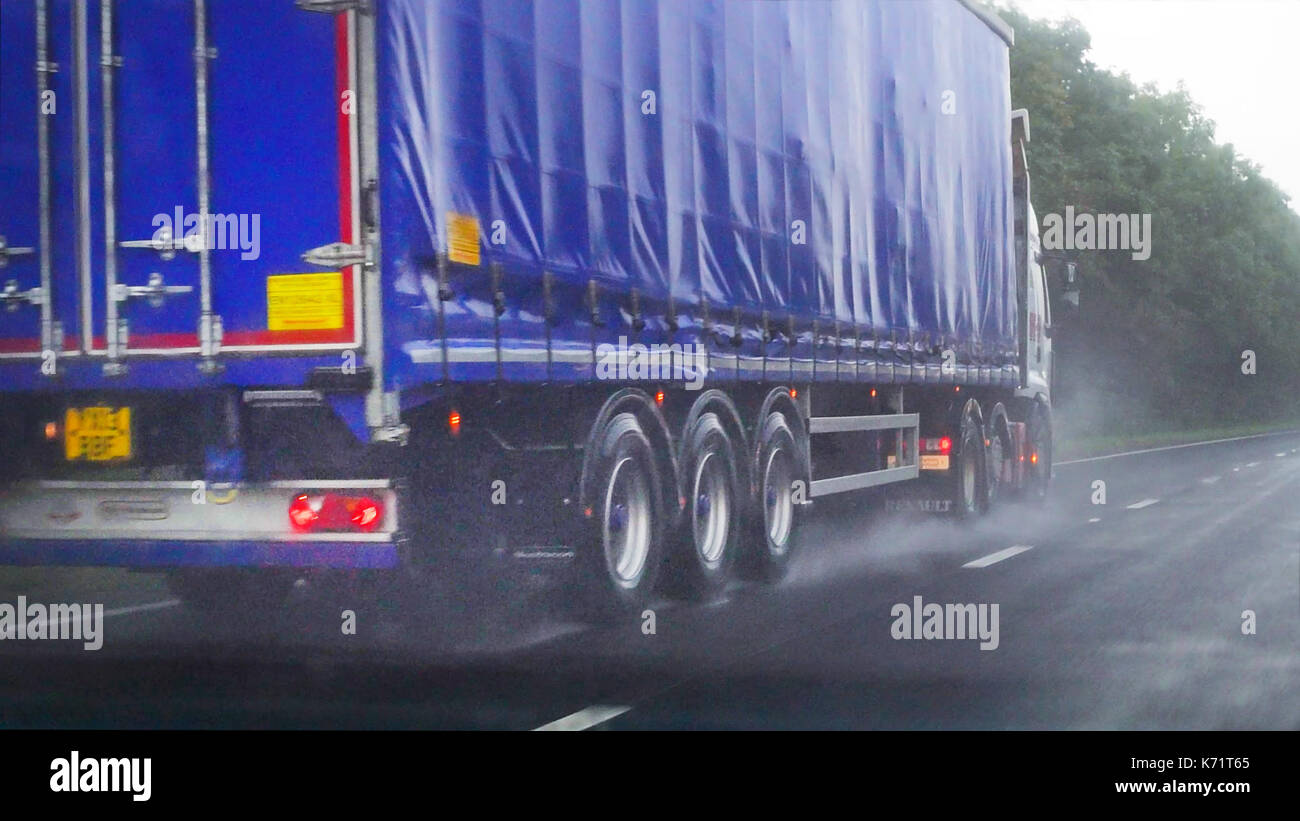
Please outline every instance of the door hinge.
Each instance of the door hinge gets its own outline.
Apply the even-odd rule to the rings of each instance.
[[[127,371],[127,365],[122,359],[128,344],[129,328],[128,319],[120,318],[115,322],[109,322],[106,328],[106,343],[108,360],[103,364],[103,372],[105,376],[123,376]]]
[[[45,364],[42,365],[42,373],[51,376],[57,375],[57,361],[64,344],[64,333],[62,323],[56,320],[43,320],[41,330],[42,357],[48,357],[50,366],[49,370],[46,370]]]
[[[198,329],[200,352],[202,359],[199,366],[200,370],[206,373],[219,372],[223,368],[216,358],[221,348],[223,333],[222,318],[217,314],[206,314],[200,318]]]
[[[400,392],[396,391],[384,392],[382,399],[382,408],[383,424],[371,430],[372,441],[405,446],[409,440],[410,427],[401,421],[400,414]]]
[[[362,264],[368,265],[371,261],[368,244],[352,244],[341,242],[337,242],[311,249],[301,255],[302,259],[310,264],[326,267],[339,268]]]
[[[325,13],[338,13],[353,11],[369,14],[373,8],[370,0],[296,0],[296,6],[300,9],[305,11]]]

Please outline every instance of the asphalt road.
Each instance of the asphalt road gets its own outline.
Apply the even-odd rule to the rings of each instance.
[[[438,728],[883,728],[1298,729],[1300,717],[1300,434],[1287,434],[1060,464],[1045,508],[1006,505],[971,527],[933,516],[885,516],[863,497],[821,502],[806,526],[792,575],[778,587],[737,583],[720,602],[705,605],[666,601],[654,606],[654,633],[638,618],[599,628],[560,617],[563,590],[511,578],[487,593],[456,586],[430,593],[444,602],[419,616],[399,601],[307,586],[282,609],[241,608],[240,616],[216,623],[199,619],[174,600],[155,576],[101,570],[34,574],[25,588],[0,590],[0,600],[103,602],[108,612],[103,649],[89,653],[73,642],[0,641],[0,724],[7,727]],[[978,639],[895,639],[895,608],[920,596],[923,603],[998,605],[998,647],[982,650]],[[358,633],[345,637],[340,629],[342,609],[355,610]],[[1093,504],[1096,480],[1105,481],[1106,504]],[[1254,611],[1254,633],[1243,634],[1243,611]]]

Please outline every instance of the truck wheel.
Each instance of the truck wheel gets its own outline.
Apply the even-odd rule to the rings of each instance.
[[[784,416],[780,413],[770,413],[764,423],[758,441],[757,483],[758,487],[756,524],[759,529],[755,553],[757,576],[768,582],[778,581],[786,574],[795,543],[794,537],[797,511],[794,483],[802,478],[800,451]]]
[[[718,592],[728,581],[734,561],[740,520],[739,481],[733,444],[715,413],[704,413],[696,420],[683,438],[687,448],[682,461],[687,514],[679,541],[678,554],[682,578],[690,594],[703,599]]]
[[[991,508],[1001,497],[1006,492],[1002,480],[1006,460],[1012,452],[1010,434],[1005,407],[999,402],[991,412],[986,439],[987,445],[987,505]]]
[[[968,412],[962,417],[960,443],[956,475],[955,511],[958,516],[963,518],[982,514],[987,510],[988,496],[986,481],[986,450],[983,433],[979,424]]]
[[[1027,460],[1025,491],[1026,498],[1035,503],[1045,502],[1049,487],[1052,467],[1052,428],[1050,412],[1042,403],[1035,403],[1027,421],[1027,436],[1029,452]]]
[[[292,579],[272,570],[254,570],[239,568],[202,568],[170,571],[167,575],[167,585],[188,609],[205,616],[249,617],[281,606],[292,587]]]
[[[585,567],[584,580],[590,608],[598,617],[628,612],[649,603],[662,560],[662,505],[659,478],[650,444],[635,416],[630,413],[620,413],[609,421],[600,437],[592,499],[593,532],[590,544],[582,552]]]

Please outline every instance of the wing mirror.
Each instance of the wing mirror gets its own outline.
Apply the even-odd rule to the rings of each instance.
[[[1039,254],[1038,261],[1043,267],[1048,280],[1055,279],[1057,274],[1062,281],[1058,299],[1054,307],[1059,308],[1060,315],[1071,315],[1077,313],[1080,307],[1080,292],[1079,275],[1076,263],[1056,254]],[[1049,294],[1056,290],[1049,288]]]
[[[1061,295],[1061,304],[1064,312],[1072,314],[1077,313],[1080,307],[1080,291],[1076,263],[1071,261],[1065,263],[1065,286]]]

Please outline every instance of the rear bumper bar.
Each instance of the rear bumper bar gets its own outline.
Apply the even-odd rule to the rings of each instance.
[[[394,567],[397,563],[398,496],[386,480],[281,481],[232,487],[204,486],[196,482],[28,482],[0,489],[0,564],[144,567],[193,566],[266,566],[372,568]],[[290,499],[298,493],[367,493],[384,503],[381,525],[371,532],[294,533],[287,515]]]
[[[222,542],[180,542],[96,540],[16,540],[0,539],[0,565],[69,566],[145,568],[202,567],[282,567],[348,569],[390,569],[399,565],[396,545],[371,543],[318,543]]]

